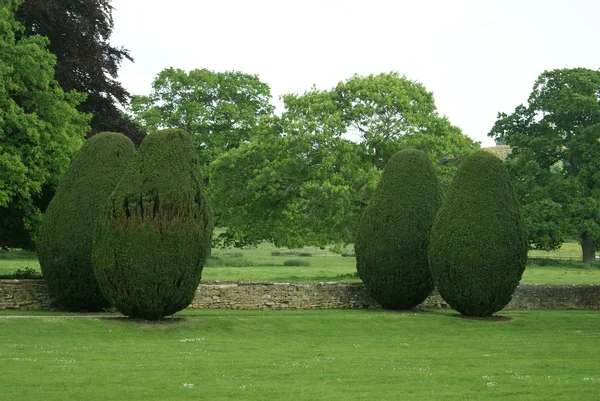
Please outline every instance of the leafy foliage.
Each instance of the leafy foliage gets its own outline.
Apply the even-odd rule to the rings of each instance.
[[[30,242],[27,235],[12,236],[12,230],[20,227],[23,220],[26,229],[35,235],[41,219],[41,213],[33,199],[42,197],[43,186],[55,186],[68,167],[72,157],[82,145],[88,126],[89,116],[78,112],[76,108],[86,96],[73,92],[65,93],[54,79],[55,57],[47,50],[48,40],[40,36],[26,36],[22,34],[23,28],[13,17],[19,1],[11,0],[0,4],[0,111],[0,206],[0,213],[3,217],[0,242],[0,246],[11,246]]]
[[[432,163],[423,151],[406,149],[396,153],[388,162],[376,190],[361,218],[355,245],[358,273],[375,300],[387,309],[405,309],[413,307],[424,301],[434,287],[428,264],[428,248],[432,223],[441,201],[441,188]]]
[[[92,269],[92,251],[93,229],[99,219],[104,217],[104,205],[120,179],[127,165],[133,159],[135,152],[133,143],[124,135],[117,133],[101,133],[87,140],[68,169],[46,211],[41,228],[37,249],[41,269],[51,292],[60,306],[70,310],[99,310],[108,305],[99,288]]]
[[[105,218],[99,226],[93,248],[93,259],[94,271],[103,294],[119,311],[133,318],[158,319],[187,307],[193,298],[200,280],[203,266],[209,254],[213,227],[211,211],[204,196],[201,181],[200,165],[189,134],[179,129],[171,129],[154,133],[145,138],[134,159],[109,199]]]
[[[262,118],[252,140],[218,158],[211,165],[209,191],[219,226],[228,227],[223,237],[226,243],[241,245],[270,240],[280,246],[294,247],[354,242],[358,218],[376,186],[384,165],[395,152],[404,148],[417,148],[426,152],[431,158],[442,183],[448,183],[456,168],[454,161],[459,160],[478,146],[437,113],[432,95],[421,85],[392,73],[365,77],[355,76],[329,91],[311,90],[302,95],[283,95],[286,109],[280,117]]]
[[[347,242],[353,240],[355,221],[368,192],[374,187],[379,173],[370,168],[361,158],[358,144],[321,133],[295,132],[291,134],[284,134],[281,127],[288,122],[275,118],[263,124],[253,140],[215,160],[210,167],[209,194],[214,207],[218,225],[227,227],[227,233],[221,237],[229,244],[245,245],[268,241],[279,247],[299,248],[305,245],[324,245],[340,241]]]
[[[50,39],[49,50],[57,57],[55,79],[65,91],[75,90],[79,92],[87,93],[87,97],[78,110],[94,115],[91,121],[92,134],[107,131],[122,132],[138,146],[144,136],[132,122],[122,116],[117,103],[123,106],[128,104],[130,95],[117,80],[119,67],[124,58],[133,62],[128,50],[111,46],[110,39],[113,28],[111,0],[79,0],[75,1],[55,0],[25,0],[16,13],[16,17],[25,27],[24,35],[40,34]]]
[[[381,170],[394,153],[402,149],[411,148],[422,150],[432,158],[443,183],[449,183],[456,170],[454,161],[461,159],[473,151],[478,146],[445,118],[438,115],[433,96],[422,84],[408,79],[394,72],[376,75],[362,76],[355,75],[328,91],[321,91],[314,88],[302,95],[291,94],[283,96],[287,114],[295,120],[296,125],[303,125],[307,132],[323,132],[337,137],[348,136],[360,142],[362,155],[373,166]]]
[[[17,269],[11,274],[0,274],[0,279],[15,279],[19,280],[28,279],[41,279],[43,278],[42,274],[38,271],[34,269],[29,267],[24,267],[26,268],[21,268]]]
[[[202,164],[206,165],[225,152],[236,148],[241,144],[248,141],[261,116],[269,115],[273,109],[269,102],[271,97],[269,86],[261,82],[257,76],[234,71],[222,72],[215,72],[205,69],[195,69],[187,73],[181,69],[167,68],[159,73],[152,85],[153,90],[150,96],[133,96],[130,112],[133,118],[144,129],[151,133],[164,128],[181,128],[189,132],[192,136]]]
[[[498,119],[489,135],[510,145],[512,149],[508,167],[514,178],[518,199],[524,206],[525,217],[528,225],[530,247],[542,250],[557,249],[567,236],[577,236],[581,241],[585,262],[595,262],[594,254],[600,238],[600,71],[579,68],[548,71],[543,72],[535,83],[526,105],[519,105],[511,115],[499,113]]]
[[[498,158],[484,151],[479,151],[466,158],[460,166],[453,181],[444,198],[433,225],[430,243],[430,268],[435,284],[444,300],[453,308],[465,315],[476,316],[488,316],[500,310],[508,303],[522,276],[527,259],[527,236],[521,212],[506,168]]]

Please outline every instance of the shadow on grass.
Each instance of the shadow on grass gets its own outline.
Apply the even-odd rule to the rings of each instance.
[[[499,315],[485,316],[482,317],[478,316],[469,316],[456,313],[457,314],[448,315],[451,317],[463,319],[467,320],[487,322],[506,322],[511,321],[514,319],[511,317]]]

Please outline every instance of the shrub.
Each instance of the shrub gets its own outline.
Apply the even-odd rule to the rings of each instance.
[[[202,268],[209,255],[213,228],[212,215],[203,192],[201,181],[200,165],[189,134],[180,129],[170,129],[148,135],[143,141],[133,162],[127,170],[107,203],[106,217],[98,228],[93,254],[94,270],[103,294],[124,314],[134,318],[157,319],[174,313],[188,306],[194,296],[201,277]]]
[[[251,267],[256,266],[256,263],[249,261],[245,259],[237,259],[239,258],[231,259],[215,259],[209,258],[206,263],[204,267]]]
[[[46,211],[41,228],[37,249],[41,270],[51,293],[55,298],[57,306],[70,310],[99,310],[109,305],[101,292],[95,279],[91,263],[93,228],[102,214],[104,204],[122,176],[126,165],[133,159],[135,152],[134,144],[124,135],[117,133],[100,133],[87,140],[73,160]]]
[[[304,251],[292,250],[283,251],[279,250],[274,250],[272,251],[271,252],[271,256],[293,256],[308,257],[312,257],[314,253]]]
[[[524,222],[506,168],[499,158],[484,151],[479,151],[466,158],[460,166],[442,204],[433,226],[430,251],[430,264],[435,283],[441,295],[451,307],[465,315],[474,316],[488,316],[502,309],[509,301],[520,280],[527,261],[527,239]]]
[[[310,266],[310,262],[308,260],[292,259],[288,259],[290,260],[285,260],[283,264],[285,266],[296,266],[300,267],[301,266],[306,267]]]
[[[408,149],[395,153],[386,166],[379,183],[360,221],[355,247],[358,274],[374,299],[384,307],[391,309],[406,309],[418,305],[429,295],[433,288],[433,283],[428,266],[428,249],[431,226],[441,200],[441,189],[432,164],[427,155],[421,151]]]
[[[336,254],[342,254],[343,250],[341,245],[337,244],[329,248],[329,251]]]
[[[29,267],[20,268],[9,274],[0,274],[0,279],[41,279],[43,278],[42,274],[38,271],[34,269]]]
[[[228,252],[223,255],[225,256],[233,258],[241,258],[245,255],[244,254],[243,252]]]

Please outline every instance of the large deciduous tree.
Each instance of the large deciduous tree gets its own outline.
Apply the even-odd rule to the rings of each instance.
[[[266,239],[280,246],[323,245],[334,242],[352,242],[355,237],[358,217],[374,189],[384,165],[395,152],[404,148],[419,148],[430,155],[443,182],[448,184],[457,166],[451,162],[470,153],[477,145],[437,113],[432,94],[421,85],[395,73],[367,77],[355,76],[327,91],[312,89],[302,95],[283,95],[285,110],[281,117],[266,118],[252,141],[221,156],[211,166],[209,193],[219,226],[227,227],[226,237],[235,241],[255,243]]]
[[[523,206],[529,232],[529,243],[531,248],[549,250],[559,247],[567,236],[576,236],[580,240],[584,262],[595,262],[595,252],[600,240],[600,71],[581,68],[546,71],[539,76],[525,105],[519,105],[512,114],[499,113],[498,119],[489,135],[512,146],[512,153],[508,162],[511,173],[514,177],[518,197]]]
[[[356,75],[345,81],[341,82],[329,91],[321,91],[314,88],[302,95],[283,95],[287,115],[303,125],[305,130],[311,132],[323,132],[336,137],[352,138],[361,144],[362,155],[370,164],[378,169],[382,169],[393,154],[404,148],[413,148],[425,151],[434,161],[442,182],[448,185],[456,169],[456,160],[460,160],[478,146],[457,127],[452,125],[446,118],[438,114],[433,95],[420,83],[412,81],[396,72],[390,72],[377,75],[361,76]]]
[[[284,126],[289,129],[291,122],[277,117],[264,119],[253,140],[219,157],[211,164],[208,193],[215,212],[216,224],[228,230],[219,237],[228,245],[245,245],[268,241],[282,247],[300,247],[304,245],[322,245],[337,242],[349,242],[353,240],[358,213],[376,184],[379,172],[363,161],[359,144],[321,132],[283,131]]]
[[[88,129],[89,115],[81,113],[75,109],[86,96],[72,91],[65,93],[54,79],[55,56],[47,50],[48,40],[38,35],[28,36],[23,34],[23,27],[13,18],[20,1],[16,0],[6,0],[0,3],[0,132],[0,214],[3,218],[0,242],[1,247],[20,245],[19,242],[30,243],[28,237],[13,237],[11,226],[19,232],[23,219],[27,229],[35,229],[41,218],[41,214],[33,199],[42,197],[43,186],[55,186],[68,166],[72,157],[82,144]]]
[[[177,128],[184,129],[191,134],[202,164],[206,165],[226,151],[237,148],[241,144],[249,140],[261,117],[272,113],[274,107],[269,103],[271,98],[269,86],[259,80],[257,76],[234,71],[222,72],[215,72],[205,69],[195,69],[187,73],[180,69],[168,68],[158,74],[152,85],[152,93],[148,96],[134,96],[131,105],[131,116],[144,129],[151,132],[166,128]]]
[[[123,59],[133,61],[128,50],[111,46],[110,39],[113,29],[112,8],[110,0],[24,0],[16,14],[17,20],[25,26],[24,35],[40,34],[50,40],[49,50],[57,57],[55,78],[65,91],[75,90],[88,94],[86,100],[79,105],[78,109],[83,112],[92,113],[93,117],[90,124],[92,128],[90,135],[105,131],[121,132],[127,136],[138,146],[144,135],[133,123],[123,116],[118,105],[124,107],[129,103],[130,95],[118,80],[118,70]]]

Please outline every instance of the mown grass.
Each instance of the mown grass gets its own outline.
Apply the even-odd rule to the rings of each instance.
[[[450,311],[432,310],[419,313],[354,310],[331,311],[187,311],[177,314],[178,320],[153,323],[123,319],[77,318],[58,318],[45,313],[38,319],[0,319],[0,386],[3,400],[199,400],[461,400],[597,400],[600,393],[600,351],[599,312],[569,311],[508,311],[501,314],[511,320],[494,322],[457,318]]]
[[[212,255],[203,271],[203,281],[257,281],[280,282],[350,281],[360,281],[356,273],[356,257],[344,257],[328,250],[313,247],[293,250],[276,248],[270,244],[263,244],[255,248],[239,250],[235,249],[214,249]],[[523,276],[522,283],[552,284],[600,284],[600,265],[595,266],[565,259],[573,255],[579,245],[575,243],[565,243],[561,249],[550,253],[534,251],[530,253],[531,260]],[[14,273],[18,269],[28,267],[39,271],[39,265],[35,253],[23,251],[12,251],[8,252],[0,252],[0,276]],[[347,254],[353,254],[352,246],[342,250]],[[285,266],[286,262],[290,264],[308,264],[308,266]]]

